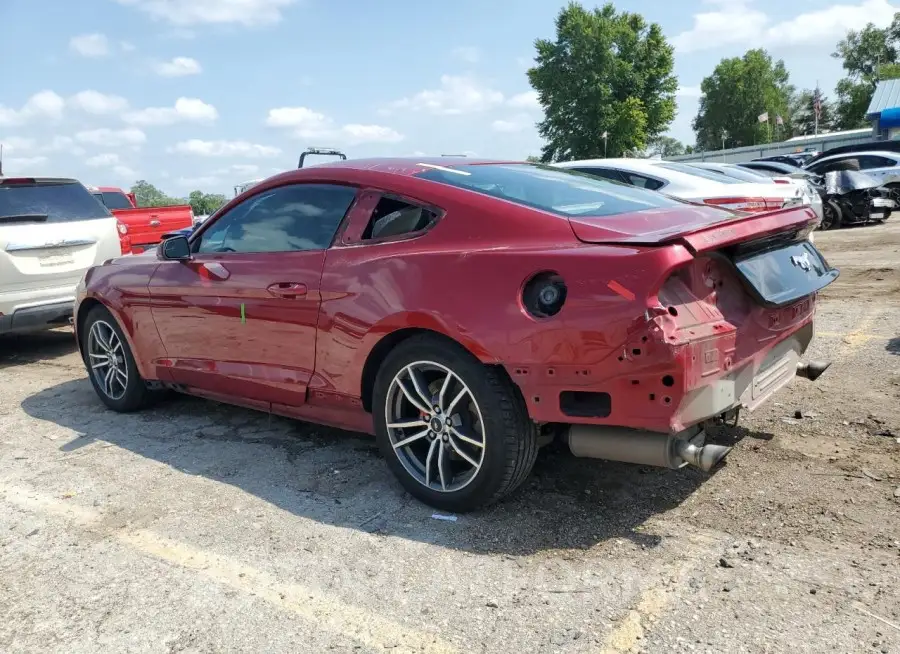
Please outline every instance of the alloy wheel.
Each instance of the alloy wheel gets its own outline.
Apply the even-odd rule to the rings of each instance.
[[[485,429],[480,408],[473,393],[458,375],[446,366],[430,361],[416,361],[405,366],[393,377],[387,393],[385,412],[386,425],[390,443],[401,464],[414,479],[430,490],[449,493],[461,490],[475,479],[482,467],[486,450]]]
[[[87,345],[87,354],[90,368],[90,372],[98,386],[109,399],[118,400],[125,395],[128,383],[128,368],[122,343],[118,335],[108,322],[97,320],[91,326],[89,333]]]

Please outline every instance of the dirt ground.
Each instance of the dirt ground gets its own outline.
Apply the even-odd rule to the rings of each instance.
[[[575,459],[560,449],[542,452],[533,476],[521,492],[489,510],[446,521],[404,494],[367,438],[183,397],[141,414],[122,416],[101,409],[66,330],[0,342],[0,652],[495,652],[900,652],[900,219],[891,224],[816,234],[816,242],[843,274],[821,299],[812,356],[833,358],[834,364],[816,384],[799,380],[770,404],[718,436],[736,445],[725,466],[712,475]]]

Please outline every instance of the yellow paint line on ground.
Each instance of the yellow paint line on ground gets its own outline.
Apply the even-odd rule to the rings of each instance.
[[[697,565],[699,560],[705,555],[706,548],[713,547],[722,540],[710,534],[696,533],[679,539],[687,541],[689,550],[695,552],[697,556],[668,571],[664,576],[665,581],[642,592],[633,608],[618,622],[607,636],[600,650],[601,654],[621,654],[633,651],[638,648],[649,627],[661,618],[670,603],[670,598],[675,587],[680,584]],[[667,589],[673,587],[672,593]]]
[[[852,332],[838,332],[820,331],[815,333],[817,337],[834,338],[847,338]],[[885,337],[873,334],[854,333],[853,338],[854,341],[859,341],[866,342],[870,340],[880,339]]]
[[[126,528],[109,534],[110,538],[141,554],[202,575],[213,581],[262,599],[280,609],[290,612],[307,621],[317,629],[352,639],[370,648],[380,649],[393,646],[402,651],[449,653],[456,651],[451,645],[437,636],[403,625],[372,612],[329,597],[320,590],[291,583],[281,582],[274,576],[232,558],[216,554],[160,535],[148,530],[130,530]],[[29,511],[70,520],[87,529],[101,524],[103,513],[92,509],[79,506],[70,500],[15,487],[0,485],[5,502]]]

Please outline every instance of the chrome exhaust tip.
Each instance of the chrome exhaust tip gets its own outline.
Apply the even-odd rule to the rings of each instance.
[[[689,464],[708,472],[720,463],[731,451],[733,447],[711,444],[698,446],[690,442],[680,439],[675,440],[676,453],[681,459]]]
[[[830,366],[832,362],[830,361],[811,361],[809,362],[798,362],[796,372],[796,376],[812,381],[817,380]]]

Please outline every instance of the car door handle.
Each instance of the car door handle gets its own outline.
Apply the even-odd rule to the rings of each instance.
[[[307,292],[307,287],[304,283],[286,282],[273,283],[267,287],[268,292],[274,296],[289,299],[305,296]]]
[[[158,220],[151,220],[149,224],[154,227],[158,226],[162,223]]]

